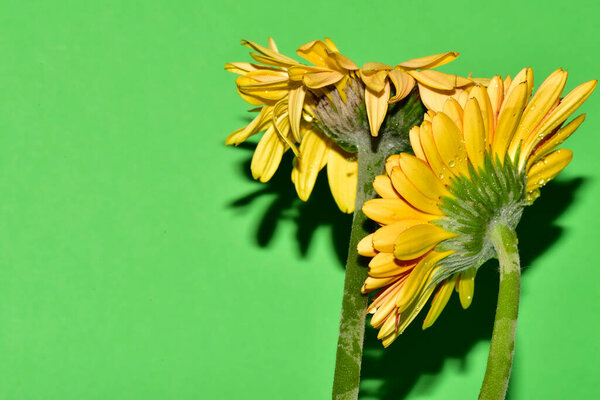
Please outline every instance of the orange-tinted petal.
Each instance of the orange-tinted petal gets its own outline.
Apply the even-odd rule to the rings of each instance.
[[[384,175],[379,175],[375,177],[373,184],[375,190],[378,195],[385,199],[395,199],[399,198],[399,194],[394,190],[391,180],[388,176]]]
[[[365,91],[365,100],[366,108],[371,134],[372,136],[376,137],[387,113],[388,106],[388,102],[390,95],[390,86],[388,82],[380,93],[372,92],[368,87]]]
[[[402,71],[396,70],[390,70],[388,75],[395,88],[395,95],[389,99],[390,103],[398,102],[410,94],[415,85],[415,81],[413,77],[406,73]]]
[[[419,69],[430,69],[438,67],[448,63],[454,60],[458,57],[459,53],[457,52],[445,52],[447,53],[442,53],[419,58],[412,59],[399,64],[397,65],[404,68]]]
[[[427,214],[415,209],[403,200],[399,198],[391,199],[385,199],[372,199],[364,203],[362,210],[367,217],[381,224],[391,224],[406,219],[415,219],[422,220],[425,222],[430,221],[436,218],[434,215]]]
[[[395,168],[392,172],[391,176],[392,182],[396,191],[414,207],[426,213],[437,215],[441,215],[443,214],[439,208],[438,201],[432,199],[428,197],[420,191],[417,188],[408,178],[400,168]]]
[[[373,240],[373,246],[377,251],[391,253],[394,251],[394,245],[397,239],[402,232],[416,225],[427,224],[423,219],[403,219],[392,224],[381,227],[374,233]]]

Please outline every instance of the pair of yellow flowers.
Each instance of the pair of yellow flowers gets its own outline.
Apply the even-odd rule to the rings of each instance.
[[[459,54],[449,52],[406,61],[393,67],[379,63],[367,63],[361,68],[340,53],[330,39],[309,42],[298,49],[297,54],[313,65],[305,65],[279,53],[273,39],[267,48],[245,40],[244,45],[255,51],[251,55],[257,63],[228,63],[226,69],[240,75],[236,81],[239,94],[246,101],[257,108],[258,115],[246,126],[230,134],[226,143],[236,145],[263,131],[250,165],[254,178],[266,182],[274,175],[285,151],[292,149],[296,156],[291,178],[301,199],[308,200],[318,174],[326,165],[329,183],[333,196],[341,211],[349,213],[354,211],[358,168],[356,155],[343,149],[317,127],[315,109],[321,98],[330,98],[334,92],[345,102],[347,88],[359,88],[364,101],[370,134],[377,137],[390,105],[401,101],[417,88],[422,102],[428,110],[421,125],[410,129],[409,136],[413,154],[392,155],[387,160],[384,174],[376,177],[373,184],[379,198],[367,201],[361,211],[382,226],[359,243],[359,254],[372,258],[363,293],[379,290],[368,310],[373,314],[371,324],[380,329],[379,336],[385,347],[394,341],[424,306],[432,295],[433,301],[422,327],[428,328],[444,309],[453,290],[458,291],[462,306],[469,307],[473,294],[475,274],[479,264],[467,269],[464,264],[456,274],[442,274],[442,263],[452,264],[454,249],[442,245],[461,234],[443,221],[456,217],[452,207],[461,207],[456,188],[462,180],[470,184],[490,176],[491,183],[484,188],[491,193],[486,199],[508,199],[511,179],[522,180],[525,197],[511,200],[519,204],[532,202],[539,193],[539,188],[557,175],[572,159],[572,151],[556,148],[574,132],[586,117],[581,115],[566,124],[564,123],[595,89],[596,81],[585,82],[561,98],[568,72],[559,69],[546,78],[533,95],[533,71],[526,67],[513,78],[496,76],[490,79],[466,78],[431,70],[454,60]],[[505,165],[511,172],[501,175]],[[504,181],[497,176],[509,176]]]

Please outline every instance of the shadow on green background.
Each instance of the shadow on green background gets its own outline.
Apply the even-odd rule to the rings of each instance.
[[[451,358],[463,364],[458,370],[465,369],[464,358],[477,342],[489,342],[492,332],[498,289],[498,278],[497,261],[491,259],[480,269],[476,281],[476,289],[473,304],[466,310],[462,309],[457,295],[453,296],[434,326],[424,331],[419,328],[426,313],[422,313],[396,342],[385,350],[377,338],[377,331],[370,326],[366,329],[362,373],[361,397],[384,400],[403,399],[412,393],[418,396],[427,396],[435,389],[436,375],[441,373],[444,363]],[[297,227],[296,237],[301,255],[307,254],[314,232],[321,226],[331,226],[333,234],[331,240],[340,261],[340,267],[344,265],[347,252],[347,238],[350,232],[350,216],[339,213],[329,194],[325,174],[321,174],[315,188],[313,197],[306,203],[299,201],[286,173],[278,174],[261,188],[231,202],[230,207],[252,207],[253,201],[262,196],[275,197],[262,212],[263,216],[255,231],[256,245],[267,248],[277,233],[277,226],[284,220],[292,220]],[[543,188],[543,195],[530,207],[526,209],[518,229],[522,265],[529,266],[559,239],[563,230],[554,223],[574,201],[581,186],[585,184],[585,178],[575,178],[567,181],[559,179],[551,182]],[[282,172],[291,170],[291,156],[288,152],[281,165]],[[248,179],[252,179],[250,172],[250,158],[240,164]],[[519,378],[517,352],[512,383]],[[256,145],[247,143],[239,147],[252,151]],[[510,384],[506,399],[513,399],[514,395]],[[530,268],[523,268],[523,274],[527,274]]]
[[[303,202],[299,200],[286,172],[292,170],[292,155],[288,152],[284,156],[280,166],[281,172],[275,175],[270,181],[260,185],[260,188],[231,202],[230,207],[238,209],[245,209],[252,206],[253,202],[263,196],[274,198],[264,212],[255,232],[256,243],[261,247],[268,247],[277,233],[277,229],[283,220],[292,221],[297,228],[295,237],[297,241],[300,255],[305,256],[308,251],[315,232],[319,228],[325,226],[329,227],[331,232],[331,242],[341,265],[345,265],[352,216],[340,213],[330,194],[325,174],[320,174],[309,202]],[[240,167],[248,179],[252,179],[250,168],[251,158],[240,163]],[[255,144],[244,143],[237,148],[253,151]]]

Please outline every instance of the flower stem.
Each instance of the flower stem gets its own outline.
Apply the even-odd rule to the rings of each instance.
[[[358,150],[358,178],[357,191],[346,269],[339,334],[337,348],[332,399],[337,400],[350,400],[358,398],[367,303],[368,297],[361,293],[361,288],[367,276],[367,269],[364,260],[357,252],[357,245],[360,240],[370,233],[366,228],[367,219],[361,209],[365,201],[373,198],[375,194],[372,183],[375,176],[382,171],[384,159],[381,154]]]
[[[516,234],[512,228],[501,222],[496,222],[490,232],[490,238],[497,253],[500,266],[500,282],[497,307],[486,371],[479,397],[480,400],[499,400],[505,398],[511,371],[514,349],[520,293],[520,265]]]

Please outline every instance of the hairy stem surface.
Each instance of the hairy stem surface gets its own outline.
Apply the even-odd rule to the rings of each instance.
[[[505,398],[511,371],[514,352],[515,336],[516,332],[520,291],[520,279],[521,273],[516,234],[509,226],[501,222],[496,222],[490,232],[490,237],[497,253],[500,266],[500,282],[497,307],[486,371],[479,397],[480,400],[499,400]]]
[[[380,173],[383,167],[384,158],[368,151],[359,151],[358,156],[359,165],[356,204],[354,211],[346,269],[339,334],[337,347],[332,399],[337,400],[349,400],[358,398],[367,302],[368,296],[361,294],[361,288],[367,276],[368,271],[364,258],[357,253],[357,245],[360,240],[370,233],[366,228],[367,220],[361,209],[365,201],[372,199],[375,195],[372,183],[375,176]]]
[[[416,89],[404,100],[389,107],[386,117],[381,127],[378,137],[372,137],[369,130],[364,105],[340,116],[338,111],[333,115],[322,110],[318,116],[325,132],[342,147],[352,152],[357,151],[358,163],[358,173],[357,192],[346,269],[340,326],[337,349],[332,399],[337,400],[354,400],[358,398],[367,303],[367,296],[361,294],[361,288],[367,276],[368,269],[366,260],[357,253],[357,243],[371,232],[368,228],[368,220],[361,210],[364,202],[375,197],[373,182],[376,175],[383,173],[386,158],[392,154],[410,150],[409,129],[422,122],[425,110]],[[352,102],[343,103],[339,100],[335,109],[341,109]],[[345,129],[339,132],[340,125]]]

